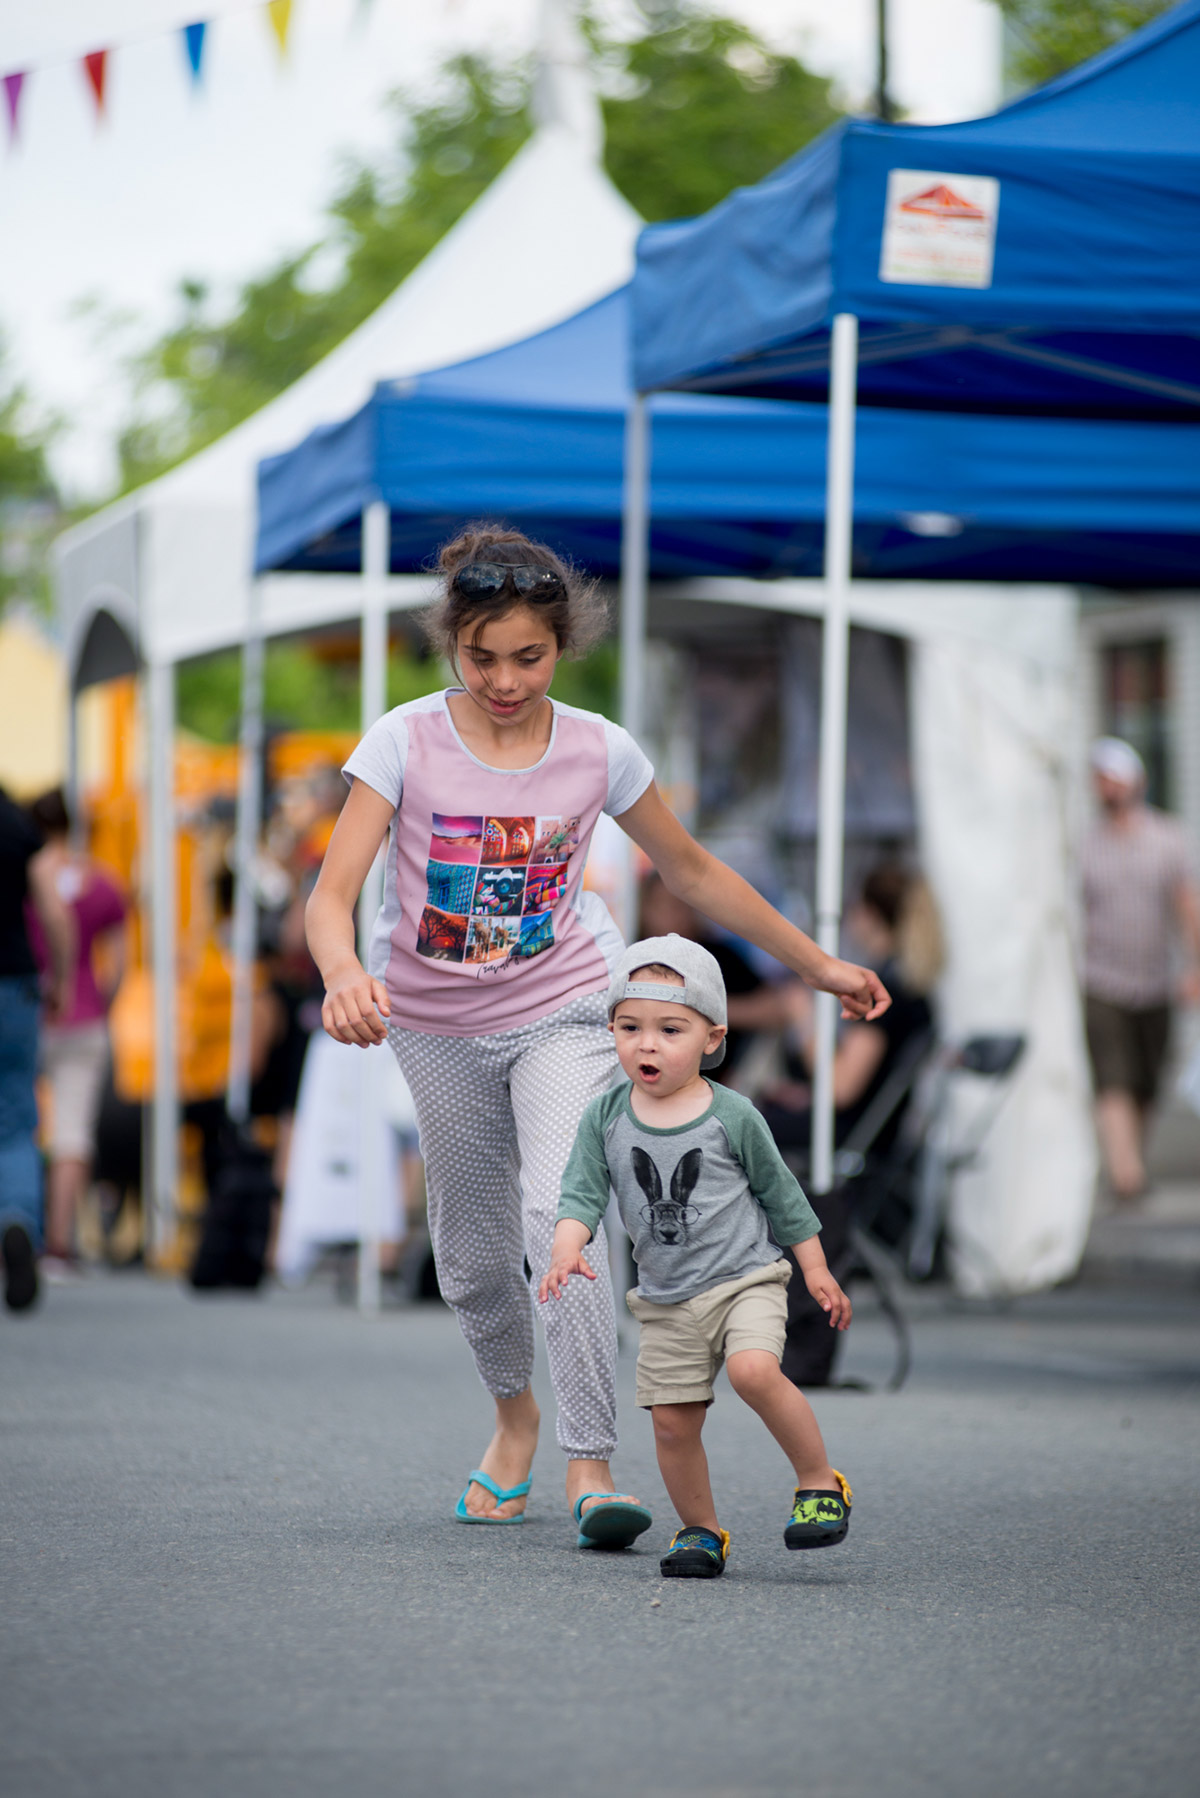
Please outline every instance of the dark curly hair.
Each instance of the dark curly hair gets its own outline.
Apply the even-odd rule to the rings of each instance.
[[[524,605],[535,606],[539,617],[544,616],[562,652],[573,657],[581,656],[604,635],[608,621],[607,607],[596,581],[586,579],[548,547],[515,530],[496,524],[475,522],[439,550],[437,569],[443,578],[443,593],[421,614],[421,622],[433,647],[453,665],[462,631],[475,624],[474,642],[487,624]],[[550,569],[559,576],[563,586],[552,599],[528,601],[507,587],[496,595],[464,596],[453,587],[453,577],[458,569],[477,560],[512,566],[525,564]]]

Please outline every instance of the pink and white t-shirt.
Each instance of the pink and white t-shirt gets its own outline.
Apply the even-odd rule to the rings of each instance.
[[[538,763],[524,770],[495,769],[476,758],[461,741],[442,691],[395,708],[369,730],[345,765],[344,775],[361,780],[396,807],[389,833],[383,904],[370,941],[369,972],[386,984],[395,1026],[450,1036],[492,1034],[534,1021],[578,996],[604,989],[623,944],[602,899],[582,887],[589,841],[601,811],[617,817],[635,803],[653,781],[651,764],[626,731],[600,716],[555,701],[550,743]]]

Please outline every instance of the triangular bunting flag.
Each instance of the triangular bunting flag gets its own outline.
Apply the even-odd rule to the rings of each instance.
[[[16,141],[18,133],[19,106],[26,76],[24,72],[5,74],[3,81],[8,111],[10,142]]]
[[[200,81],[205,37],[207,27],[204,22],[188,24],[182,28],[187,59],[194,84],[198,85]]]
[[[93,94],[98,118],[104,115],[107,51],[102,50],[87,55],[82,59],[85,75]]]
[[[292,10],[292,0],[269,0],[267,7],[269,21],[275,37],[281,59],[286,57]]]

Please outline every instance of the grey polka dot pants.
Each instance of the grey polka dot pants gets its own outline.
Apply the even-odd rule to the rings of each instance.
[[[563,1170],[587,1101],[607,1088],[618,1070],[602,994],[574,1000],[546,1018],[506,1032],[478,1037],[450,1037],[393,1028],[387,1036],[414,1098],[426,1173],[430,1229],[441,1292],[456,1314],[484,1385],[496,1397],[514,1396],[528,1387],[534,1366],[533,1302],[522,1266],[526,1256],[532,1270],[532,1295],[548,1267]],[[615,1396],[616,1330],[605,1237],[602,1227],[587,1252],[597,1280],[571,1280],[565,1298],[537,1308],[544,1322],[551,1376],[557,1404],[557,1441],[570,1457],[608,1460],[616,1447]]]

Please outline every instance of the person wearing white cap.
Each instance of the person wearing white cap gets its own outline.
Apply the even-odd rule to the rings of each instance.
[[[1146,770],[1135,748],[1118,737],[1101,737],[1091,745],[1090,762],[1099,813],[1085,837],[1080,858],[1084,930],[1082,977],[1088,1046],[1096,1095],[1097,1126],[1107,1178],[1118,1200],[1139,1197],[1147,1185],[1143,1142],[1169,1041],[1177,937],[1182,937],[1187,962],[1178,989],[1189,1004],[1200,1000],[1200,911],[1194,886],[1190,845],[1180,823],[1145,803]]]

